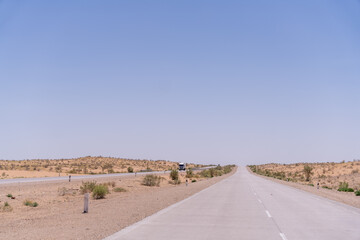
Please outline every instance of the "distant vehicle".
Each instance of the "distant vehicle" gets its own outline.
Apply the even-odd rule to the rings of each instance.
[[[186,170],[186,166],[185,163],[179,163],[179,171],[185,171]]]

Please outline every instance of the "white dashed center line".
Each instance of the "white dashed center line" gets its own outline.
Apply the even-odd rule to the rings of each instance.
[[[287,240],[287,239],[284,233],[282,233],[282,231],[276,222],[274,218],[273,219],[269,211],[265,209],[267,208],[266,207],[260,199],[261,198],[257,197],[257,193],[256,192],[252,190],[253,193],[256,197],[259,203],[263,206],[268,217],[271,218],[275,225],[279,231],[279,234],[282,239],[283,240]]]
[[[286,234],[280,233],[280,235],[283,240],[287,240],[286,236],[284,235]]]
[[[269,212],[270,211],[265,210],[267,211],[265,211],[268,217],[271,218],[271,216]]]

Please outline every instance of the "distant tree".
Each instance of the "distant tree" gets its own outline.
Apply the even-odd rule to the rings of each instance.
[[[314,169],[308,165],[305,165],[304,167],[304,171],[303,169],[305,175],[305,179],[306,181],[310,181],[310,178],[313,173],[312,170]]]

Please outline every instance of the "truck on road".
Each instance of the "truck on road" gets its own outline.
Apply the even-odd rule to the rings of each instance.
[[[179,171],[185,171],[186,169],[186,164],[184,163],[179,163]]]

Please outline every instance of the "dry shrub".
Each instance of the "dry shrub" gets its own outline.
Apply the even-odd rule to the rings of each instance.
[[[144,178],[142,182],[142,185],[149,186],[159,186],[160,184],[161,178],[162,177],[151,174],[147,174]]]

